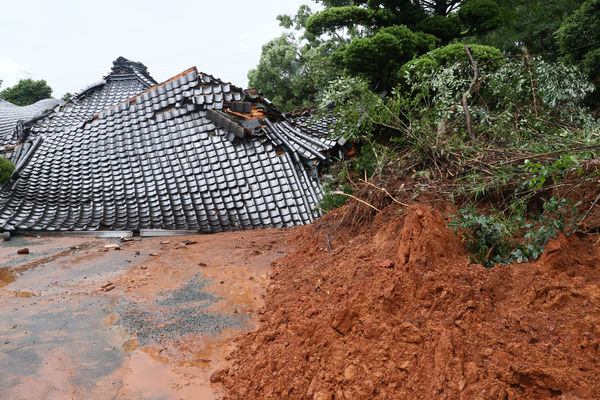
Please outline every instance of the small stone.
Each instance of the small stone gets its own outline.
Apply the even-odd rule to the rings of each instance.
[[[198,265],[201,267],[207,267],[208,265],[206,263],[202,262],[201,261]]]
[[[405,371],[409,369],[411,362],[409,361],[403,361],[398,365],[398,369]]]
[[[141,266],[140,268],[143,270],[147,269],[149,267],[145,266]]]
[[[492,348],[487,348],[483,350],[482,353],[483,356],[488,357],[492,355],[494,351]]]
[[[161,241],[161,244],[166,245],[166,244],[170,244],[170,241]]]
[[[30,253],[29,249],[27,248],[22,248],[17,251],[17,254],[22,255],[26,255]]]
[[[150,256],[158,256],[158,254],[156,253],[149,253]]]
[[[313,397],[313,400],[332,400],[333,398],[332,394],[324,392],[318,391],[320,392],[316,392]]]
[[[135,251],[135,255],[137,256],[141,255],[140,251]]]
[[[357,367],[353,365],[350,365],[346,367],[344,371],[344,378],[347,380],[352,380],[356,377],[358,373],[358,369]]]

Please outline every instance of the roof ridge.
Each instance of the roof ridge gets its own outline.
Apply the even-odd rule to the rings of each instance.
[[[146,93],[149,93],[154,91],[170,82],[172,82],[184,76],[193,72],[198,73],[197,67],[193,66],[174,76],[163,82],[159,83],[136,95],[120,103],[114,105],[93,115],[88,121],[96,119],[102,114],[104,114],[113,109],[118,109],[121,105],[135,102],[138,98],[142,96]]]
[[[106,81],[128,75],[133,75],[147,86],[151,86],[157,83],[149,73],[146,66],[143,63],[132,61],[120,55],[116,60],[113,61],[113,65],[110,73],[103,78]]]

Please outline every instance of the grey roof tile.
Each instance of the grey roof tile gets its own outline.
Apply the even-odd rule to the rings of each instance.
[[[142,65],[118,60],[104,83],[90,88],[54,115],[32,128],[32,134],[42,135],[43,139],[24,164],[18,178],[0,191],[0,229],[50,230],[139,229],[183,229],[207,232],[292,225],[310,222],[318,214],[313,210],[322,196],[320,184],[303,160],[323,160],[337,143],[326,138],[323,127],[318,129],[300,117],[276,117],[272,122],[260,111],[263,103],[272,111],[272,105],[214,77],[192,69],[147,91],[151,79]],[[229,136],[230,131],[246,130],[241,123],[249,118],[257,119],[260,129],[241,136]],[[229,122],[218,129],[206,113],[212,109],[220,109],[219,114]],[[232,112],[227,94],[238,102],[243,99],[254,104],[237,109],[246,113]]]

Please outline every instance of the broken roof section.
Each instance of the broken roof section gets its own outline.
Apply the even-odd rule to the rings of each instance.
[[[0,229],[36,231],[72,230],[122,230],[163,229],[207,232],[295,225],[310,222],[318,213],[315,209],[323,194],[315,171],[317,162],[326,158],[337,142],[326,138],[326,130],[303,131],[301,126],[277,112],[266,100],[192,68],[169,80],[96,114],[37,136],[27,151],[20,152],[13,178],[0,192]]]
[[[15,143],[16,141],[15,131],[18,121],[28,121],[43,114],[45,112],[51,110],[60,105],[64,104],[64,101],[55,99],[44,99],[27,106],[19,106],[4,100],[0,98],[0,147],[4,148],[4,147]]]

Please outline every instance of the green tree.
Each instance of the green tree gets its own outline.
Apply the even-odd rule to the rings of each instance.
[[[321,1],[327,8],[309,17],[306,21],[306,30],[317,35],[325,33],[335,34],[339,29],[353,27],[359,25],[363,27],[367,33],[374,34],[378,29],[396,25],[404,25],[413,31],[420,30],[432,34],[436,32],[442,33],[443,37],[438,37],[445,42],[451,39],[450,34],[460,37],[478,32],[485,32],[497,27],[500,21],[498,17],[499,7],[495,1],[491,0],[370,0],[366,1]],[[456,18],[458,13],[460,19]]]
[[[563,23],[556,33],[560,49],[564,54],[564,59],[568,62],[575,64],[581,64],[584,70],[597,87],[600,82],[600,71],[598,67],[600,64],[600,0],[588,0],[572,15]]]
[[[6,89],[0,92],[0,96],[7,101],[17,105],[24,106],[32,104],[42,99],[51,98],[52,90],[50,86],[48,86],[45,80],[40,80],[36,81],[29,79],[22,79],[14,86]]]
[[[72,93],[68,92],[64,94],[61,98],[61,100],[65,101],[65,102],[69,101],[72,97],[73,96]]]
[[[522,53],[522,47],[526,47],[532,55],[553,56],[560,50],[555,38],[554,33],[565,19],[581,6],[584,0],[505,0],[499,3],[499,25],[494,29],[484,33],[475,33],[472,39],[476,43],[494,46],[509,54],[518,54]]]
[[[405,26],[399,25],[380,29],[371,37],[355,39],[347,46],[337,52],[334,56],[351,74],[361,74],[365,76],[380,89],[390,89],[397,81],[396,74],[399,67],[416,56],[430,51],[439,44],[439,40],[433,36],[421,32],[415,33],[411,31]]]
[[[350,74],[355,75],[359,74],[367,77],[376,88],[390,90],[397,82],[397,71],[405,62],[432,49],[441,44],[446,44],[455,38],[486,32],[495,28],[500,22],[499,15],[499,6],[492,0],[371,0],[367,1],[321,1],[327,8],[306,18],[305,23],[306,31],[316,36],[323,35],[334,38],[344,39],[343,34],[347,34],[346,38],[350,43],[346,45],[340,39],[340,46],[332,56],[332,60]]]
[[[311,46],[302,44],[290,33],[281,36],[264,45],[259,63],[256,68],[248,72],[249,85],[258,89],[278,107],[284,111],[310,106],[316,103],[319,91],[328,84],[330,79],[339,74],[327,56],[331,53],[330,42],[316,43]]]

